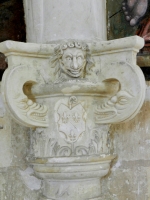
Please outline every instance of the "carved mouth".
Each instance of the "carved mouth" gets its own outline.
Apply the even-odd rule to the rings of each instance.
[[[96,121],[99,121],[113,118],[114,117],[118,114],[117,113],[116,111],[111,111],[110,109],[110,111],[96,112]]]
[[[30,114],[30,118],[31,118],[37,121],[46,121],[45,114],[46,113],[38,113],[34,112]]]
[[[73,70],[67,69],[67,72],[69,75],[77,77],[78,76],[82,73],[82,67],[81,69],[75,70]]]
[[[80,70],[70,70],[69,69],[70,73],[76,74],[81,72],[81,68]]]
[[[46,106],[44,105],[42,105],[32,101],[33,100],[26,99],[24,99],[20,101],[18,105],[24,115],[25,115],[31,120],[39,123],[43,123],[47,122],[47,112],[48,110]]]

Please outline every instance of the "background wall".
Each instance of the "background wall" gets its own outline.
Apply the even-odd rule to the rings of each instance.
[[[107,34],[108,40],[111,40],[130,36],[135,35],[137,35],[144,38],[145,42],[145,44],[144,48],[142,48],[138,54],[137,61],[138,59],[138,65],[141,67],[149,67],[150,65],[150,0],[107,0]],[[142,69],[143,71],[147,78],[148,77],[150,76],[150,69],[148,68],[144,68]],[[131,23],[134,17],[138,19],[135,24]],[[130,16],[132,18],[129,20],[125,19]]]
[[[0,42],[7,40],[10,40],[21,41],[25,42],[26,40],[25,26],[24,17],[23,13],[24,13],[23,9],[23,5],[22,0],[1,0],[0,3]]]
[[[113,138],[114,144],[114,151],[117,156],[112,164],[112,168],[110,174],[105,178],[103,180],[102,186],[103,194],[107,194],[105,198],[113,200],[150,200],[150,133],[149,135],[150,127],[150,82],[147,81],[146,84],[147,85],[146,96],[144,104],[140,112],[135,118],[128,122],[123,124],[115,125],[111,126],[111,133]]]

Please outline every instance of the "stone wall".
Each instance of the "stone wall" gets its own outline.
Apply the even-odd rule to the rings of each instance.
[[[110,174],[106,177],[103,180],[102,186],[103,194],[107,194],[105,199],[118,200],[150,200],[150,159],[149,155],[150,149],[150,136],[149,132],[150,128],[150,111],[149,113],[150,105],[150,82],[147,82],[146,98],[143,106],[141,110],[137,116],[129,122],[123,124],[115,125],[111,126],[111,133],[113,138],[114,144],[114,152],[117,156],[112,164],[112,168]]]
[[[22,127],[15,123],[4,109],[1,97],[0,95],[0,128],[1,126],[0,133],[0,188],[0,200],[37,200],[38,198],[41,186],[41,181],[34,177],[32,168],[28,165],[27,158],[30,147],[30,136],[29,129]]]
[[[34,173],[32,169],[29,165],[27,161],[28,154],[30,149],[30,130],[15,123],[5,109],[2,99],[1,92],[0,90],[0,200],[37,200],[38,198],[41,186],[41,181],[36,178],[33,173]]]

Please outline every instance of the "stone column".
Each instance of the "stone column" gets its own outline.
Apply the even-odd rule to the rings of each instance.
[[[74,39],[87,41],[90,40],[106,40],[106,6],[105,8],[106,0],[74,0],[76,1],[68,0],[47,0],[49,1],[41,0],[24,0],[25,18],[26,24],[27,38],[27,42],[42,43],[50,43],[54,41],[69,39]]]

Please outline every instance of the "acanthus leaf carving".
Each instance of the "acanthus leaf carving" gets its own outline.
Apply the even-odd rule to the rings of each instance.
[[[62,146],[59,141],[58,139],[53,138],[45,133],[44,130],[40,131],[36,131],[31,135],[32,137],[32,141],[31,139],[33,149],[32,150],[32,156],[37,158],[40,157],[63,157],[82,156],[86,156],[95,155],[100,156],[98,155],[108,154],[109,156],[112,147],[111,140],[109,140],[109,136],[108,127],[110,126],[102,127],[104,126],[95,128],[96,127],[91,130],[90,129],[90,134],[89,143],[88,141],[86,145],[84,142],[84,138],[83,140],[83,144],[78,144],[78,141],[71,143],[66,142],[66,145]]]

